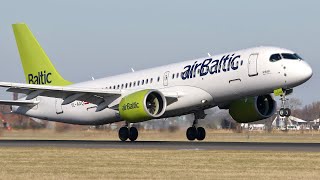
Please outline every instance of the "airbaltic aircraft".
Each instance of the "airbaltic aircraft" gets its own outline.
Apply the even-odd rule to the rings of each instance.
[[[138,130],[131,124],[154,119],[173,117],[189,114],[194,114],[194,122],[187,130],[186,135],[189,140],[204,140],[206,134],[205,129],[198,126],[198,121],[206,116],[204,110],[217,106],[224,109],[228,109],[231,116],[238,122],[251,122],[267,118],[274,114],[276,110],[276,103],[273,97],[273,93],[283,96],[283,101],[279,115],[286,116],[290,115],[290,110],[285,107],[285,95],[291,92],[293,88],[306,82],[312,75],[312,69],[299,55],[290,50],[274,47],[260,47],[241,50],[187,61],[110,77],[74,84],[64,79],[55,68],[29,29],[26,24],[12,24],[25,75],[27,84],[6,82],[0,82],[0,87],[8,88],[7,91],[25,94],[26,96],[18,100],[1,100],[0,104],[10,105],[13,113],[19,114],[51,121],[83,125],[101,125],[115,122],[124,121],[125,125],[119,129],[119,138],[123,141],[129,140],[134,141],[138,138]]]

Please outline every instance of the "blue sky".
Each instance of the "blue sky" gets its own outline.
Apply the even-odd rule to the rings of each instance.
[[[174,1],[107,1],[103,0],[81,1],[72,0],[38,1],[12,1],[4,1],[0,7],[0,58],[1,64],[0,81],[24,82],[24,77],[11,26],[12,23],[21,22],[27,23],[58,70],[67,79],[74,82],[90,80],[92,76],[99,78],[131,71],[131,67],[137,70],[206,56],[207,53],[216,54],[251,47],[265,45],[284,47],[295,51],[311,64],[315,74],[310,81],[294,90],[294,96],[300,98],[304,104],[320,100],[320,96],[318,92],[319,84],[319,61],[320,57],[319,46],[320,23],[319,18],[320,1],[277,1],[273,0],[263,1],[232,1],[228,0],[220,1],[209,0],[197,1],[188,0]],[[3,92],[0,97],[7,97]]]

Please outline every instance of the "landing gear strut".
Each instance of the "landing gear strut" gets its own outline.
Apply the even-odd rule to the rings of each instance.
[[[125,140],[130,139],[130,141],[135,141],[138,137],[138,131],[136,127],[129,127],[129,125],[126,121],[126,125],[120,128],[118,134],[120,140],[123,141],[127,141]]]
[[[202,127],[197,127],[198,123],[198,119],[204,119],[206,115],[203,110],[198,112],[194,113],[195,119],[192,126],[187,129],[186,134],[188,140],[192,141],[196,139],[200,141],[205,139],[206,135],[206,132],[204,128]]]
[[[284,92],[280,99],[281,101],[281,107],[279,111],[279,115],[282,117],[289,117],[291,114],[291,109],[287,107],[287,101],[290,99],[286,98],[286,94],[287,95],[291,93],[292,93],[292,89],[290,90],[284,90]]]

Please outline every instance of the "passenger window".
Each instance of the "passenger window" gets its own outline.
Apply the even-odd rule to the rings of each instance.
[[[271,62],[275,62],[281,60],[281,58],[280,54],[274,54],[270,56],[270,60]]]
[[[128,83],[126,83],[125,86],[126,89],[128,87]]]
[[[158,77],[157,81],[159,82],[160,81],[160,77]]]
[[[138,81],[137,84],[138,87],[140,85],[140,81]]]
[[[129,87],[133,86],[132,85],[131,81],[129,84]]]
[[[117,85],[117,89],[121,88],[120,87],[120,85]]]
[[[141,85],[144,85],[144,80],[142,80]]]
[[[113,89],[116,89],[116,86],[114,84]]]
[[[146,84],[148,84],[148,79],[146,79]]]
[[[172,74],[172,79],[174,79],[175,75],[176,74]]]
[[[124,85],[123,83],[121,86],[121,89],[123,89]]]
[[[133,87],[135,87],[136,83],[134,80]]]
[[[177,73],[176,76],[177,79],[179,77],[179,73]]]
[[[153,78],[150,79],[150,85],[153,81]]]

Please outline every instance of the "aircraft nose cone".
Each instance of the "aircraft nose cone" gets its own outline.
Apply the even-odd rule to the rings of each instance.
[[[312,77],[313,73],[312,69],[309,64],[305,63],[305,65],[304,65],[302,70],[303,72],[303,77],[306,82],[308,80]]]
[[[287,68],[287,76],[286,81],[288,86],[289,84],[289,87],[295,87],[300,85],[304,83],[310,79],[312,77],[313,73],[312,69],[309,64],[304,61],[300,61],[298,62],[294,62],[291,64],[287,64],[289,65],[287,66],[291,68]]]

